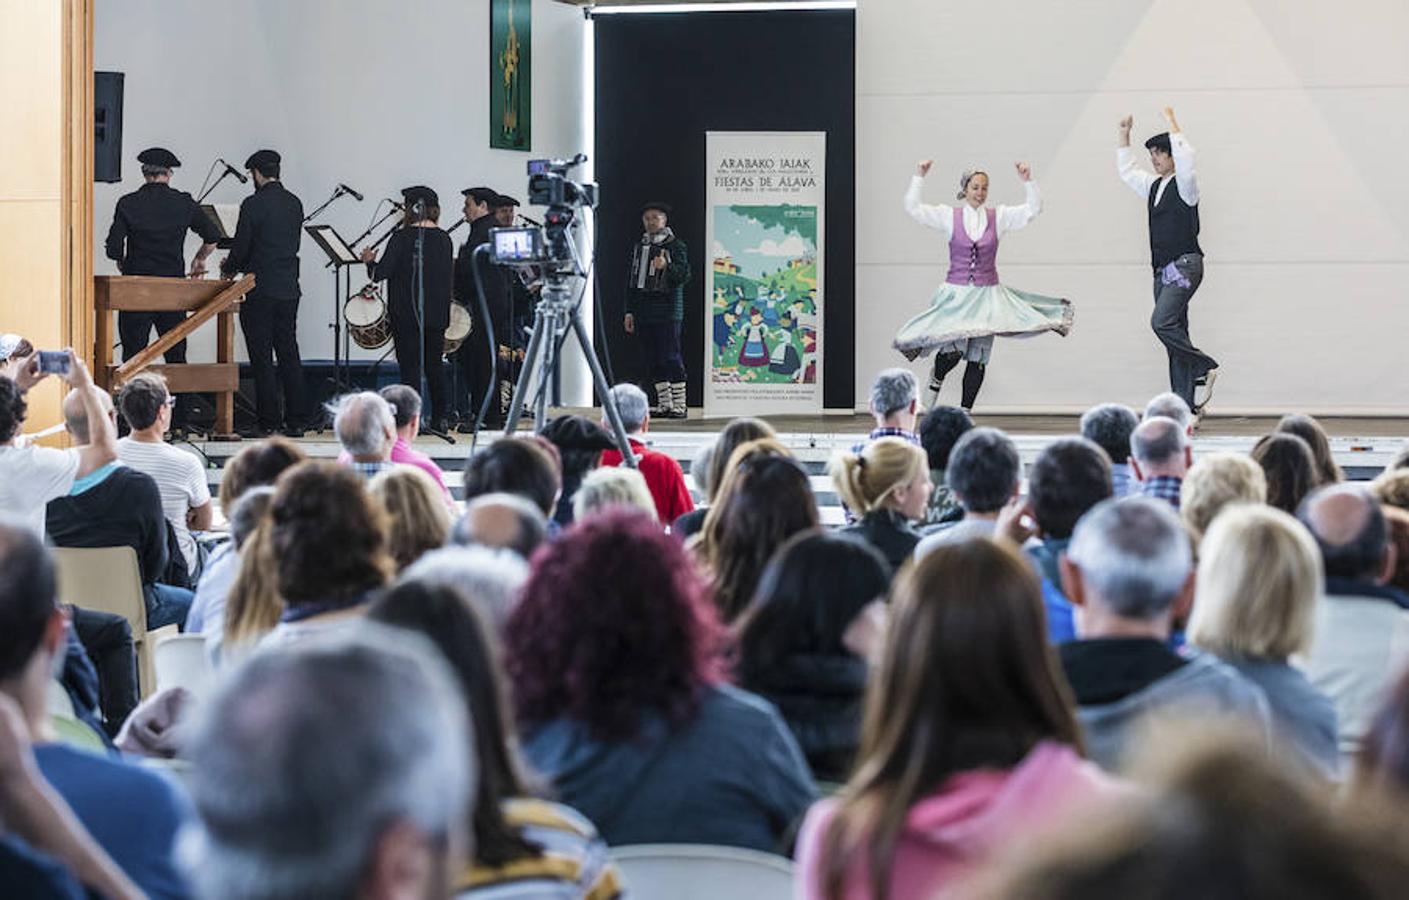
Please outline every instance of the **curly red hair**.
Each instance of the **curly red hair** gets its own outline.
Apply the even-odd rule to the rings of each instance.
[[[688,722],[696,713],[702,688],[722,680],[723,633],[706,586],[678,540],[663,533],[658,524],[637,511],[619,511],[591,517],[536,553],[532,574],[506,627],[506,668],[512,682],[516,715],[522,726],[531,727],[563,716],[579,721],[599,740],[628,740],[638,735],[643,713],[663,715],[673,726]]]

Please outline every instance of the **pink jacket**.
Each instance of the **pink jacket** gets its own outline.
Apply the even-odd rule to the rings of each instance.
[[[1088,804],[1127,797],[1132,789],[1081,758],[1067,745],[1043,741],[1013,771],[975,770],[951,777],[940,791],[913,806],[897,844],[891,869],[890,900],[933,900],[936,893],[972,871],[989,853],[1035,829],[1055,822]],[[835,800],[823,800],[810,809],[799,836],[795,898],[817,900],[823,897],[822,843],[836,810]],[[846,900],[870,900],[868,868],[859,857],[850,862],[844,893]]]

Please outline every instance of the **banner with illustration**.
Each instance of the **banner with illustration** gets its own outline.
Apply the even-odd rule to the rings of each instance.
[[[711,327],[706,328],[704,414],[713,416],[821,413],[824,212],[826,136],[824,132],[707,132],[706,233],[712,244],[705,287]]]

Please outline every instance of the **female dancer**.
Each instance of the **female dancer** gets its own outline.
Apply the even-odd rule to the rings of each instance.
[[[910,360],[935,352],[936,356],[930,382],[930,406],[936,405],[944,376],[963,360],[968,359],[963,381],[962,407],[971,410],[981,387],[995,336],[1030,336],[1051,330],[1065,336],[1071,328],[1074,312],[1071,301],[1011,289],[999,283],[996,260],[1000,236],[1025,226],[1041,211],[1040,195],[1026,163],[1015,164],[1026,190],[1026,202],[1019,206],[985,207],[989,182],[986,171],[965,171],[960,180],[960,207],[920,203],[922,183],[933,161],[921,161],[904,198],[906,211],[921,224],[941,232],[949,241],[950,265],[946,281],[934,294],[930,308],[902,326],[892,345]]]

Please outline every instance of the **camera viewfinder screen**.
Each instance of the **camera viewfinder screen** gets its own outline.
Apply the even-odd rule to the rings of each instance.
[[[536,258],[535,234],[528,229],[498,230],[494,236],[495,241],[494,256],[502,260],[532,260]]]

